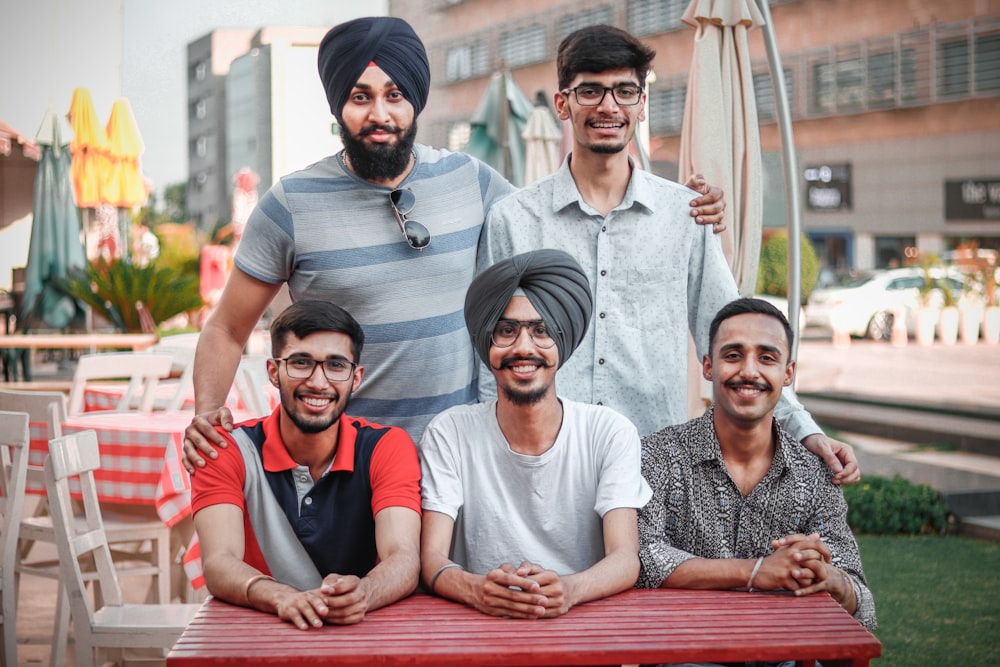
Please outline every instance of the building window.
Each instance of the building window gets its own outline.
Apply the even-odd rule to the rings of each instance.
[[[458,81],[477,77],[486,74],[489,70],[489,57],[488,44],[484,42],[478,42],[474,44],[469,44],[448,48],[446,59],[446,81]]]
[[[814,80],[814,106],[817,111],[838,112],[860,110],[864,102],[864,63],[859,57],[832,62],[821,62],[813,65]]]
[[[513,68],[544,61],[547,56],[545,27],[539,23],[525,28],[502,33],[499,40],[500,55],[506,67]]]
[[[975,61],[974,65],[975,77],[975,88],[974,93],[981,93],[1000,90],[1000,34],[978,36],[975,41]]]
[[[471,135],[471,125],[467,122],[463,121],[452,124],[448,131],[447,138],[447,146],[450,151],[456,152],[465,150],[468,145]]]
[[[761,121],[769,121],[776,120],[777,115],[776,97],[770,71],[753,74],[753,79],[758,118]],[[791,69],[784,69],[783,72],[786,90],[789,102],[795,99],[795,92],[793,86],[793,75]]]
[[[627,23],[629,32],[639,36],[646,36],[676,30],[683,25],[681,18],[690,0],[629,0],[627,11]]]
[[[649,92],[649,113],[650,131],[654,134],[679,134],[682,127],[687,88],[685,83],[669,88],[659,88]]]
[[[559,20],[556,41],[560,42],[571,33],[582,28],[594,25],[607,24],[612,24],[614,19],[611,7],[606,5],[591,10],[579,12],[562,16]]]

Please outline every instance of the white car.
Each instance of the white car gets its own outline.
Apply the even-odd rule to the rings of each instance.
[[[806,311],[810,326],[832,329],[841,328],[853,336],[867,336],[875,340],[886,340],[890,338],[896,312],[905,314],[907,332],[912,335],[915,330],[915,312],[921,304],[921,291],[925,284],[924,270],[918,267],[910,267],[872,272],[844,286],[814,290],[808,301]],[[961,296],[964,284],[959,275],[935,267],[931,272],[931,278],[939,285],[945,284],[956,300]],[[929,305],[940,307],[946,301],[942,289],[938,285],[929,293]]]

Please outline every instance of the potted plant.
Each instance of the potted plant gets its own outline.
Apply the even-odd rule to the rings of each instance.
[[[915,314],[915,337],[918,344],[929,345],[934,344],[935,332],[939,316],[939,309],[935,303],[934,297],[936,284],[931,274],[931,268],[936,262],[936,256],[923,256],[920,263],[923,270],[923,284],[920,289],[919,306]]]
[[[1000,306],[997,302],[997,269],[990,264],[984,262],[980,274],[982,281],[984,292],[985,307],[983,311],[982,330],[982,340],[987,343],[996,344],[1000,341]]]
[[[960,339],[963,344],[974,344],[978,341],[982,324],[984,305],[982,295],[970,286],[967,286],[959,300],[959,310],[961,315],[960,328]]]
[[[960,313],[957,302],[946,280],[937,280],[935,283],[943,298],[943,304],[938,317],[938,338],[943,344],[953,345],[957,342],[960,319]]]

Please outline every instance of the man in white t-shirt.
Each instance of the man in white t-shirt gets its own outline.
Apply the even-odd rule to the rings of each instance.
[[[423,479],[421,570],[428,590],[492,615],[526,618],[560,616],[576,605],[633,587],[639,574],[637,512],[652,495],[641,475],[640,444],[636,428],[626,418],[609,408],[561,399],[555,391],[555,372],[571,354],[585,334],[594,307],[589,283],[578,263],[562,250],[536,250],[504,260],[478,275],[467,292],[464,315],[474,346],[497,380],[498,398],[492,402],[454,407],[432,419],[419,446]]]

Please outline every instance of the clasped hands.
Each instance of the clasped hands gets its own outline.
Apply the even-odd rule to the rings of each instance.
[[[762,566],[754,579],[754,588],[761,590],[777,590],[782,589],[791,591],[797,596],[805,596],[821,591],[829,591],[838,602],[843,603],[853,591],[846,590],[851,585],[849,579],[842,571],[831,564],[831,551],[816,532],[809,535],[797,534],[788,535],[770,542],[773,552],[764,559]]]
[[[341,625],[356,624],[363,620],[368,608],[366,588],[357,576],[349,575],[330,574],[326,576],[319,588],[305,591],[297,591],[291,587],[283,586],[274,593],[273,602],[276,614],[283,620],[292,623],[302,630],[312,627],[320,627],[325,623]]]
[[[485,575],[477,592],[474,605],[480,611],[490,615],[526,619],[555,617],[567,613],[572,606],[565,581],[555,572],[525,560],[518,568],[509,563],[502,564]]]

